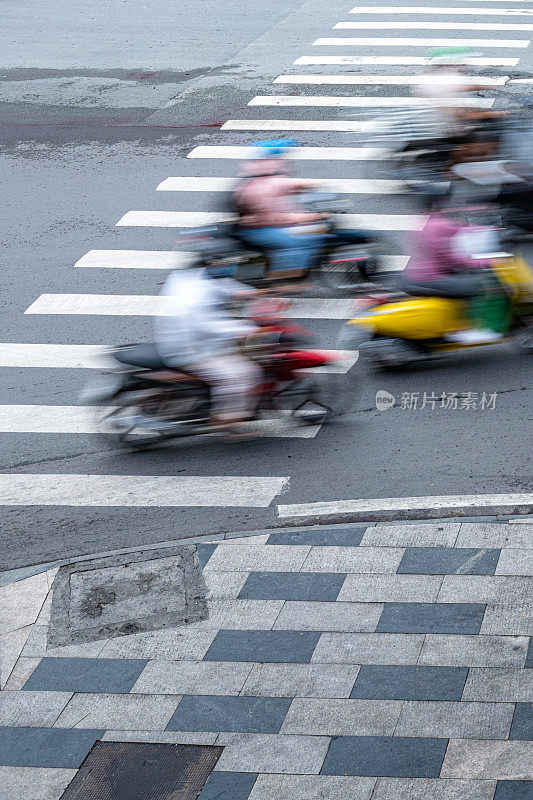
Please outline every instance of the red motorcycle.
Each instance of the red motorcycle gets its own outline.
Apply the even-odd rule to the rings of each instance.
[[[102,424],[116,442],[129,449],[145,449],[175,438],[210,433],[211,400],[209,385],[189,372],[170,367],[163,362],[154,344],[131,344],[119,346],[110,352],[115,364],[107,373],[105,387],[87,393],[86,397],[98,402]],[[259,428],[261,419],[277,417],[286,424],[302,425],[323,423],[330,413],[331,403],[328,397],[327,375],[312,376],[312,369],[340,360],[340,356],[329,351],[309,349],[310,332],[279,317],[283,301],[266,301],[255,303],[249,316],[257,324],[257,331],[242,343],[244,355],[262,365],[263,377],[257,409]]]

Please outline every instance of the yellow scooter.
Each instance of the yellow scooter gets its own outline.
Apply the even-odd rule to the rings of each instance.
[[[487,342],[465,343],[446,340],[448,335],[472,327],[466,316],[466,304],[465,300],[430,296],[415,296],[403,293],[390,296],[375,296],[361,313],[348,321],[343,327],[337,346],[342,350],[359,350],[359,358],[351,371],[350,379],[356,381],[358,370],[368,365],[380,368],[402,367],[434,359],[439,353],[487,345]],[[502,299],[506,306],[504,324],[499,328],[504,337],[498,339],[497,344],[514,338],[522,352],[533,353],[533,270],[521,256],[503,254],[493,259],[490,271],[504,292]]]

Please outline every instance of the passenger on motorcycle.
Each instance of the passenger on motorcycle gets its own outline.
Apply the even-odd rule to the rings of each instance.
[[[459,236],[474,230],[454,219],[455,209],[449,209],[447,197],[426,197],[429,216],[423,229],[415,233],[412,241],[411,256],[400,280],[402,289],[414,295],[460,298],[467,300],[467,313],[473,326],[467,329],[451,333],[447,337],[452,341],[470,343],[492,342],[502,337],[499,331],[479,326],[488,318],[488,306],[494,306],[492,301],[496,295],[496,305],[498,309],[502,308],[502,290],[479,271],[490,267],[490,260],[479,258],[474,259],[459,250]]]
[[[247,321],[234,319],[226,310],[227,302],[236,297],[246,298],[255,295],[255,291],[231,278],[234,267],[192,267],[171,273],[161,292],[163,308],[156,321],[157,348],[163,360],[169,365],[191,373],[205,381],[211,387],[212,424],[215,429],[227,429],[237,422],[248,420],[253,417],[258,397],[257,388],[262,378],[262,370],[257,364],[244,357],[238,350],[237,342],[256,331],[256,327]]]
[[[297,141],[290,139],[259,141],[253,145],[257,155],[242,165],[242,179],[234,193],[232,201],[234,210],[238,215],[238,235],[241,240],[252,247],[257,247],[269,251],[269,277],[284,278],[296,277],[311,266],[324,242],[325,233],[320,222],[324,218],[322,214],[309,212],[299,205],[296,198],[298,193],[312,190],[313,182],[298,180],[290,176],[284,156],[290,148],[297,146]]]

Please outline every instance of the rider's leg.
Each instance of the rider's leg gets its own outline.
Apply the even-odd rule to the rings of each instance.
[[[247,229],[243,228],[240,235],[243,240],[253,245],[257,245],[271,250],[269,275],[276,278],[295,277],[309,268],[312,264],[316,252],[323,242],[325,233],[308,232],[307,226],[292,226],[290,227],[270,227]],[[315,226],[309,226],[312,232]]]
[[[194,366],[194,373],[207,382],[211,386],[212,409],[212,417],[214,423],[226,424],[251,418],[254,413],[258,398],[257,388],[262,378],[262,370],[257,364],[236,353],[232,354],[223,354],[206,359]]]

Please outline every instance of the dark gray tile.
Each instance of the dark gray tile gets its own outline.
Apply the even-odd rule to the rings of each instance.
[[[251,572],[238,596],[239,599],[281,600],[327,602],[336,600],[346,577],[346,573],[264,572]]]
[[[300,545],[323,546],[358,546],[366,530],[366,526],[356,527],[337,529],[323,529],[300,531],[294,531],[271,534],[266,544],[277,545]]]
[[[245,661],[264,663],[309,663],[312,655],[321,635],[319,632],[296,631],[272,631],[258,630],[254,631],[220,630],[206,654],[203,660],[236,662]]]
[[[129,692],[147,663],[147,659],[78,658],[54,657],[45,657],[40,662],[24,686],[23,690],[76,692],[93,693],[125,693]]]
[[[256,781],[257,777],[257,773],[249,773],[227,772],[219,771],[221,772],[212,772],[197,800],[247,800]]]
[[[95,743],[103,734],[104,730],[83,729],[68,729],[54,728],[50,729],[15,727],[0,727],[0,766],[54,768],[77,769],[81,764]]]
[[[399,665],[386,666],[382,665],[363,665],[360,670],[350,696],[352,698],[437,701],[460,701],[468,673],[468,667],[446,667]]]
[[[199,544],[197,547],[197,553],[200,565],[203,570],[210,558],[216,548],[217,548],[218,544],[214,543],[207,543],[205,544]]]
[[[516,703],[512,724],[509,736],[509,740],[521,740],[528,741],[533,740],[533,703]]]
[[[533,782],[529,781],[498,781],[496,791],[494,796],[494,800],[530,800],[533,796]]]
[[[501,550],[497,549],[486,550],[475,548],[412,547],[408,547],[405,552],[397,571],[399,573],[436,575],[453,574],[470,574],[493,575],[497,565]]]
[[[321,771],[324,775],[342,775],[388,777],[438,778],[448,743],[447,739],[435,738],[370,737],[337,737],[332,740]]]
[[[533,636],[531,636],[529,642],[528,651],[524,667],[527,668],[533,668]]]
[[[464,603],[386,603],[377,627],[377,632],[414,633],[472,634],[478,634],[481,626],[485,609],[485,604]]]
[[[262,697],[199,696],[188,695],[183,697],[168,724],[166,729],[172,731],[228,732],[249,733],[278,733],[285,718],[292,700],[288,698]]]

